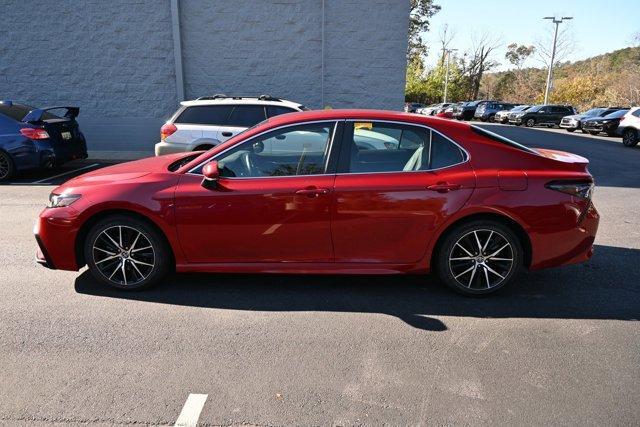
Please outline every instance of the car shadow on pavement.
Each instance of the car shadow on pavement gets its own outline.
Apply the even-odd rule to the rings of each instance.
[[[517,285],[495,295],[483,298],[469,298],[452,293],[433,277],[420,275],[372,276],[209,274],[176,274],[157,288],[136,292],[121,291],[98,284],[86,270],[76,279],[75,288],[78,293],[103,297],[207,308],[260,311],[299,311],[381,313],[397,317],[413,327],[430,331],[444,331],[448,326],[434,316],[455,316],[485,318],[550,318],[639,320],[640,313],[640,250],[598,245],[593,258],[588,263],[541,271],[523,273]]]

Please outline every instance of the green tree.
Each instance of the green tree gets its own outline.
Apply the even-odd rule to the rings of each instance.
[[[410,11],[408,36],[407,59],[408,64],[416,60],[422,61],[427,52],[427,47],[422,39],[420,34],[429,30],[429,19],[440,10],[440,6],[435,4],[432,0],[410,0]]]

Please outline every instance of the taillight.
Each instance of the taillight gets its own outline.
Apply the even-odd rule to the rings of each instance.
[[[585,199],[590,199],[592,195],[594,184],[592,181],[563,181],[553,181],[546,184],[545,186],[550,189],[571,195],[577,197]]]
[[[45,139],[49,138],[49,134],[44,129],[38,128],[21,128],[20,131],[21,134],[26,137],[33,140],[38,140]]]
[[[167,137],[171,135],[177,131],[177,127],[174,124],[170,123],[166,123],[168,124],[164,124],[161,128],[161,140],[163,140],[164,141]]]

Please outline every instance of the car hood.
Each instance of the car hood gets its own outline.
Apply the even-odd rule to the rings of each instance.
[[[64,187],[76,187],[80,186],[102,184],[125,181],[142,177],[155,172],[168,172],[168,167],[174,162],[182,158],[194,155],[190,152],[146,158],[139,160],[122,163],[98,169],[84,174],[70,180],[63,184]]]

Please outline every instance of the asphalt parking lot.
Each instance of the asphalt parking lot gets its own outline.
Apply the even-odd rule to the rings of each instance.
[[[568,150],[589,158],[597,184],[594,201],[602,216],[593,259],[584,264],[524,274],[516,286],[490,298],[472,299],[454,295],[428,276],[384,277],[217,275],[179,275],[157,289],[128,294],[94,284],[88,272],[51,271],[34,264],[33,223],[54,184],[104,163],[86,161],[54,173],[20,177],[14,184],[1,186],[0,238],[0,425],[107,424],[174,425],[183,409],[202,406],[199,422],[206,425],[498,424],[636,425],[640,416],[640,147],[626,149],[618,139],[488,124],[490,129],[530,146]],[[207,396],[193,399],[184,407],[190,393]]]

